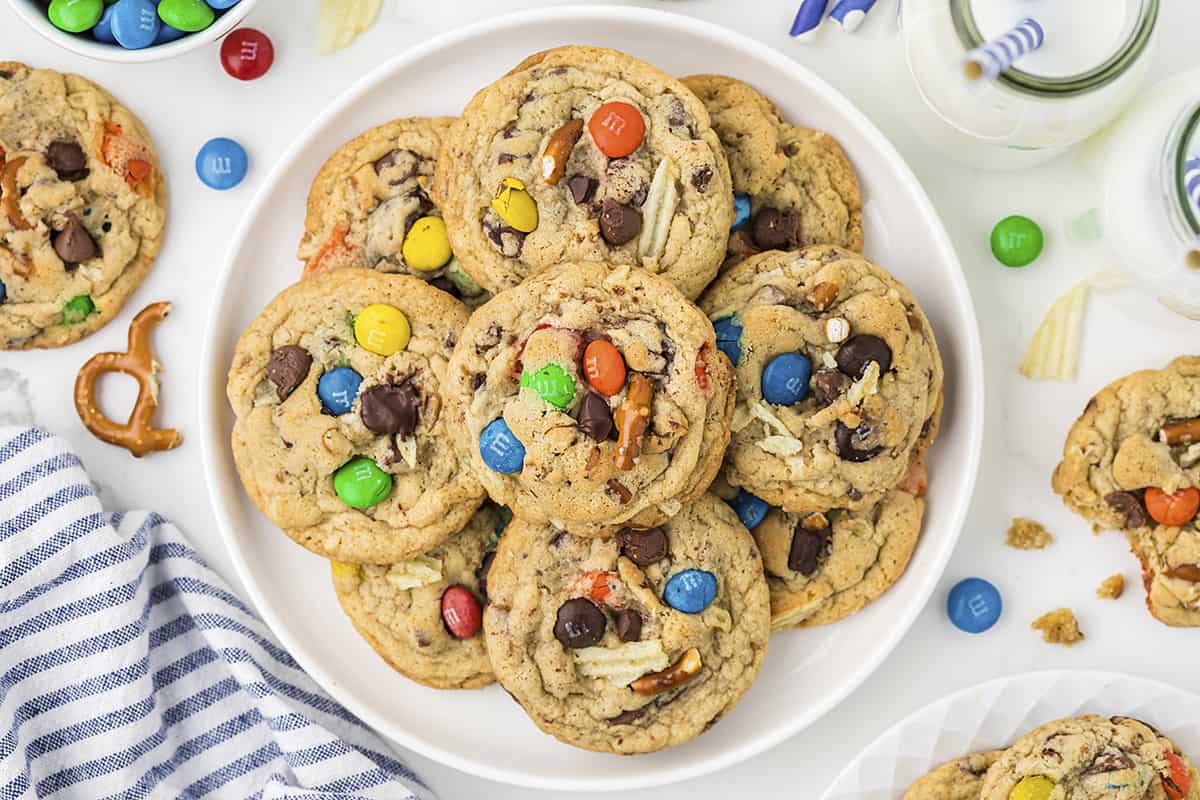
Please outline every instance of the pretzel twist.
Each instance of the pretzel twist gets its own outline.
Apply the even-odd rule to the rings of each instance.
[[[149,305],[134,318],[129,327],[127,353],[108,352],[95,355],[84,364],[77,376],[74,391],[75,405],[80,418],[87,429],[103,441],[123,447],[138,458],[148,453],[179,447],[183,438],[175,429],[158,429],[153,427],[153,417],[158,404],[157,363],[154,359],[150,344],[149,331],[166,317],[171,308],[169,301]],[[106,417],[95,402],[95,383],[100,376],[109,372],[119,372],[133,377],[139,383],[139,391],[128,420],[123,424],[116,423]]]

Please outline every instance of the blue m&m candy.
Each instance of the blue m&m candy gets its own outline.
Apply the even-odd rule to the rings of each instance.
[[[154,45],[163,44],[175,41],[187,35],[188,32],[180,30],[161,22],[158,34],[155,39]]]
[[[244,178],[248,169],[248,158],[245,150],[236,142],[227,138],[214,138],[206,143],[200,150],[196,158],[195,167],[200,180],[209,187],[218,190],[227,190],[239,184]]]
[[[338,367],[323,374],[318,382],[317,393],[324,409],[336,416],[347,413],[351,408],[358,393],[362,378],[356,371],[348,367]]]
[[[743,193],[735,192],[734,195],[735,219],[730,230],[736,230],[742,227],[749,221],[751,214],[751,204],[749,196]]]
[[[798,353],[784,353],[770,360],[763,371],[761,379],[762,396],[770,403],[777,405],[791,405],[802,400],[808,395],[811,372],[811,363],[808,358]]]
[[[968,578],[961,581],[952,588],[949,594],[947,604],[947,613],[952,623],[961,630],[968,633],[981,633],[991,628],[998,620],[1002,612],[1002,602],[1000,594],[994,585],[982,578]]]
[[[153,44],[158,34],[161,23],[158,16],[156,4],[150,0],[119,0],[111,9],[111,32],[118,44],[127,49],[142,49]]]
[[[204,0],[211,8],[218,10],[222,10],[230,8],[237,4],[241,0]]]
[[[716,334],[717,347],[726,355],[736,367],[741,357],[740,341],[744,327],[736,316],[729,316],[717,320],[713,323]]]
[[[496,418],[481,432],[479,443],[481,457],[488,468],[500,474],[512,474],[522,471],[525,454],[525,448],[513,433],[503,418]]]
[[[715,597],[717,590],[717,579],[711,572],[695,569],[687,569],[674,575],[668,580],[664,592],[664,601],[671,607],[682,612],[695,614],[701,612],[709,606]]]
[[[111,29],[112,18],[115,12],[116,6],[110,5],[105,8],[100,19],[92,29],[92,35],[98,41],[110,44],[116,44],[116,39]]]
[[[739,490],[737,496],[728,502],[733,509],[744,526],[751,530],[761,523],[769,509],[769,505],[762,499],[744,490]]]

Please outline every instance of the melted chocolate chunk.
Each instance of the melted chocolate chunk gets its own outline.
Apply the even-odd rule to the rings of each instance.
[[[61,180],[72,181],[77,181],[87,177],[89,173],[86,156],[81,146],[74,141],[57,140],[49,144],[46,153],[46,161]]]
[[[857,449],[857,445],[862,443],[872,432],[868,426],[861,425],[853,430],[839,420],[836,425],[835,438],[839,457],[846,461],[857,463],[868,461],[878,455],[884,448],[880,446],[876,446],[865,449]]]
[[[365,427],[372,432],[383,435],[394,435],[402,439],[413,434],[418,423],[421,400],[418,392],[409,382],[399,385],[379,385],[372,387],[362,394],[360,400],[360,416]]]
[[[1149,524],[1149,520],[1141,499],[1135,493],[1124,491],[1118,491],[1107,494],[1104,498],[1105,502],[1115,511],[1123,516],[1124,527],[1128,529],[1143,527]]]
[[[592,177],[580,174],[576,174],[567,179],[567,185],[573,200],[578,205],[582,205],[591,201],[598,185],[598,181]]]
[[[630,242],[640,234],[642,226],[642,214],[637,209],[621,204],[610,198],[604,201],[600,216],[600,227],[603,238],[611,245],[620,246]]]
[[[616,540],[623,555],[639,566],[644,568],[665,558],[668,553],[668,540],[664,531],[658,527],[642,530],[637,530],[629,528],[621,528],[616,535]]]
[[[582,404],[577,423],[578,429],[596,441],[603,441],[608,438],[614,427],[612,413],[607,400],[593,392],[588,392]]]
[[[811,518],[802,519],[795,527],[788,557],[788,568],[807,577],[815,573],[832,537],[832,526],[823,515],[812,515],[825,521],[824,526],[814,528],[809,523]]]
[[[556,638],[565,648],[580,649],[598,644],[603,637],[607,626],[607,621],[603,611],[587,598],[580,597],[567,600],[558,610],[553,631]]]
[[[860,379],[865,372],[868,364],[873,361],[878,363],[881,376],[890,370],[892,362],[892,351],[885,341],[879,337],[869,334],[858,334],[851,337],[841,344],[835,356],[839,371],[853,379]]]
[[[286,345],[273,351],[266,366],[267,378],[276,385],[278,398],[282,402],[305,380],[312,363],[312,357],[306,350],[297,345]]]
[[[691,185],[699,192],[703,194],[707,191],[713,176],[713,171],[710,166],[705,165],[693,173],[690,179]]]

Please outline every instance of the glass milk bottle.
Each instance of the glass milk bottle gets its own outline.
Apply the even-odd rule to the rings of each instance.
[[[1132,100],[1149,66],[1160,0],[904,0],[901,22],[906,58],[911,76],[924,103],[912,110],[914,128],[934,147],[971,166],[993,169],[1017,169],[1048,161],[1102,128]],[[1044,32],[1044,43],[1023,55],[993,79],[972,80],[965,68],[968,53],[1005,34],[1024,18],[1033,18]]]

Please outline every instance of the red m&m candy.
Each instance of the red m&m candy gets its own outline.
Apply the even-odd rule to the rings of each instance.
[[[629,103],[621,102],[610,102],[602,105],[593,113],[588,123],[588,129],[598,148],[609,158],[622,158],[634,152],[641,144],[645,135],[645,121],[639,109]]]
[[[446,589],[441,598],[441,612],[445,626],[453,636],[459,639],[466,639],[475,635],[481,627],[482,613],[479,602],[471,591],[459,584]]]
[[[274,49],[271,40],[261,31],[250,28],[240,28],[230,33],[223,41],[220,50],[220,59],[223,67],[229,75],[240,80],[247,81],[263,77],[272,65],[274,58]]]

